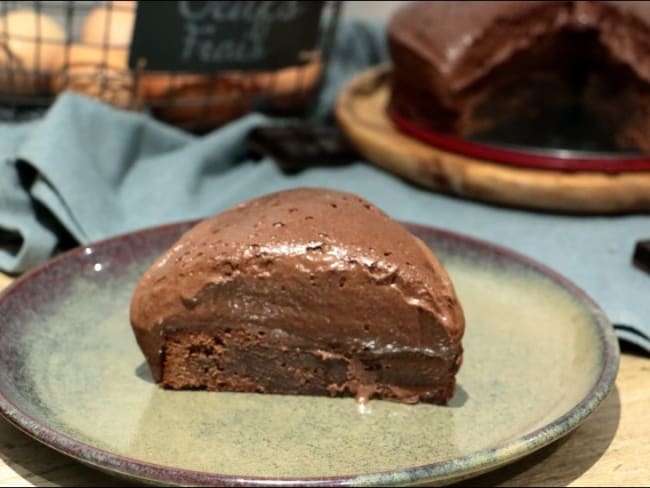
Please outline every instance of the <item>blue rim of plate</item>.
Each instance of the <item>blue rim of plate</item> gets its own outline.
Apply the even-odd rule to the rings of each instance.
[[[20,430],[49,447],[69,457],[108,473],[155,484],[221,486],[352,486],[357,485],[374,486],[400,485],[415,483],[457,481],[478,475],[515,461],[559,439],[580,425],[604,400],[614,385],[619,365],[619,345],[612,326],[599,306],[582,290],[556,271],[524,255],[501,246],[461,234],[432,227],[403,222],[409,230],[419,236],[436,235],[451,241],[459,241],[469,247],[486,251],[497,257],[517,262],[550,278],[585,304],[591,312],[601,346],[600,371],[596,382],[582,400],[566,413],[544,426],[516,439],[457,458],[408,468],[365,474],[326,477],[292,478],[242,476],[203,472],[154,464],[115,454],[92,446],[51,428],[35,419],[8,400],[0,389],[0,415]],[[58,266],[64,266],[68,260],[82,257],[86,245],[63,253],[17,279],[0,294],[0,303],[9,299],[25,283]],[[98,252],[114,244],[139,236],[183,232],[197,221],[168,224],[118,236],[89,244]]]

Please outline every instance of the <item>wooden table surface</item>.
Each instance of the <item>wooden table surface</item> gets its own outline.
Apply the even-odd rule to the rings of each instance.
[[[472,486],[650,486],[650,360],[638,350],[625,349],[622,355],[616,386],[600,407],[576,430],[559,441],[513,464],[472,480]],[[86,467],[42,445],[19,431],[0,418],[0,486],[128,486],[125,482]],[[0,273],[0,289],[10,283],[10,279]]]

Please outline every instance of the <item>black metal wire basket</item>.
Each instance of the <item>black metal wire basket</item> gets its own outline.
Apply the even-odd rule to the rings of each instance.
[[[286,113],[298,113],[309,108],[320,88],[333,43],[342,1],[326,1],[321,16],[317,55],[307,63],[275,70],[257,71],[238,71],[230,70],[206,73],[148,71],[144,68],[129,69],[128,59],[137,1],[1,1],[0,6],[0,119],[7,121],[25,120],[42,114],[63,91],[71,90],[105,102],[122,109],[144,111],[161,120],[191,130],[210,129],[253,110]]]

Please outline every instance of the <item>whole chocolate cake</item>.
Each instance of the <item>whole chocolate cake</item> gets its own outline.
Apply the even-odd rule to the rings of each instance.
[[[446,403],[454,394],[455,376],[461,364],[464,315],[448,275],[428,247],[376,207],[354,194],[316,189],[299,189],[277,193],[248,201],[196,225],[151,266],[138,283],[131,304],[131,321],[135,335],[156,381],[166,388],[321,395],[355,395],[360,402],[375,397],[408,402]]]
[[[532,117],[543,111],[578,103],[608,130],[615,131],[619,145],[650,149],[650,3],[626,1],[574,1],[513,1],[481,2],[466,1],[462,2],[414,2],[403,7],[392,17],[388,30],[389,47],[394,66],[389,111],[429,129],[467,136],[487,131],[504,121]]]

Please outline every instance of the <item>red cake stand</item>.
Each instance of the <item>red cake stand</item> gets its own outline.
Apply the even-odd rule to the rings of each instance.
[[[637,154],[589,152],[569,149],[526,147],[517,147],[494,143],[490,144],[482,143],[448,134],[430,130],[415,123],[395,111],[386,109],[388,116],[399,130],[434,147],[478,159],[523,168],[531,168],[548,170],[578,172],[597,172],[614,173],[650,171],[650,155],[641,153]]]

